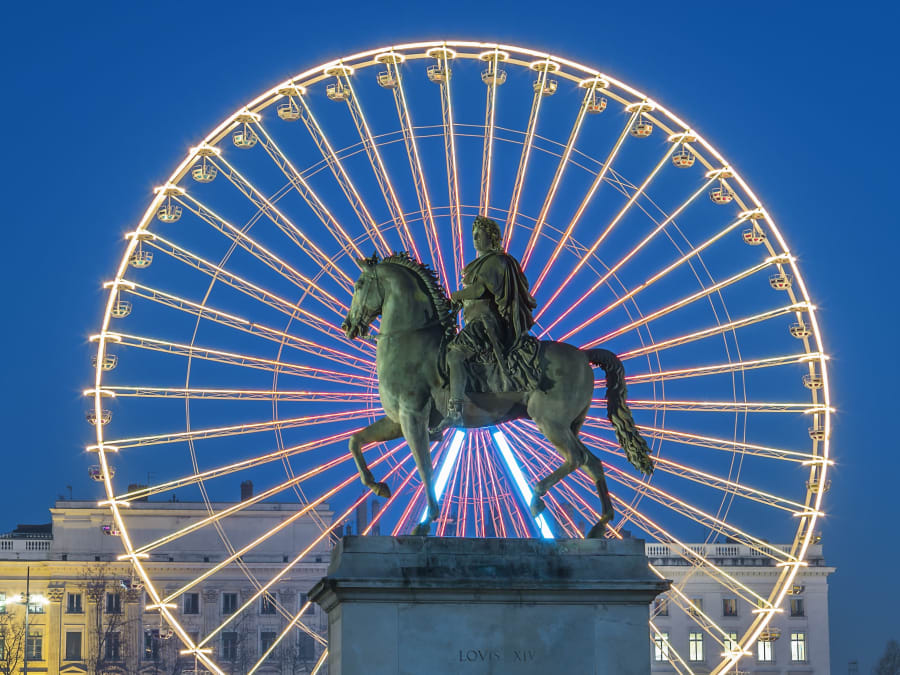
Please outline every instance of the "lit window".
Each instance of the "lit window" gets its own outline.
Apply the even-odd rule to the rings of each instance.
[[[790,645],[791,651],[791,660],[794,662],[807,662],[807,650],[806,633],[802,632],[792,632],[791,635]]]
[[[5,613],[6,611],[6,594],[4,593],[0,593],[0,613]]]
[[[261,598],[260,609],[260,614],[267,615],[272,615],[276,613],[275,600],[274,596],[266,592]]]
[[[183,597],[183,614],[199,614],[199,593],[186,593]]]
[[[689,660],[695,662],[699,662],[704,660],[704,655],[703,634],[700,632],[689,632]]]
[[[729,632],[726,637],[724,641],[724,647],[727,652],[735,652],[739,650],[739,645],[736,632]]]
[[[722,612],[724,617],[735,617],[738,615],[737,610],[737,598],[723,598],[723,607]]]
[[[38,661],[42,660],[43,632],[41,627],[29,627],[28,633],[26,639],[26,656],[28,660]]]
[[[757,659],[761,662],[774,662],[773,649],[773,643],[770,641],[759,640],[757,644]]]
[[[236,611],[237,607],[238,594],[233,592],[229,592],[227,593],[223,593],[222,598],[222,614],[227,615],[233,614]]]
[[[802,598],[790,598],[790,616],[795,617],[801,617],[805,616],[805,612],[804,601]]]
[[[654,636],[654,661],[669,661],[669,646],[668,633],[664,632],[660,632]]]
[[[659,597],[654,600],[653,607],[653,616],[668,616],[669,612],[668,607],[668,599],[665,597]]]
[[[698,616],[701,611],[702,611],[703,607],[702,598],[693,598],[689,601],[693,604],[688,609],[688,613],[692,616]]]

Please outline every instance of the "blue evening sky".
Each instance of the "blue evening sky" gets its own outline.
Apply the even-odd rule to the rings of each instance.
[[[897,414],[897,254],[900,225],[894,195],[900,146],[891,123],[898,100],[896,30],[900,17],[895,3],[536,3],[450,3],[306,3],[292,2],[18,3],[6,8],[2,55],[4,69],[2,266],[4,301],[2,417],[6,477],[0,503],[0,530],[49,519],[47,509],[59,494],[93,495],[83,448],[88,437],[81,392],[91,378],[84,343],[101,319],[101,282],[111,274],[121,252],[122,236],[141,216],[152,187],[165,180],[186,149],[231,111],[273,84],[324,60],[381,45],[438,38],[495,40],[553,52],[596,67],[650,94],[696,127],[740,170],[784,230],[817,305],[831,362],[832,394],[836,405],[833,486],[826,499],[825,556],[838,570],[831,580],[832,671],[842,673],[852,658],[867,672],[890,637],[900,638],[900,584],[890,576],[900,555],[897,521],[898,445],[891,430]]]

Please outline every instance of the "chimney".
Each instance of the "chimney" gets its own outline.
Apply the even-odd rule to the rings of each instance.
[[[253,484],[251,480],[246,480],[241,483],[240,487],[241,491],[241,501],[245,501],[253,497]]]

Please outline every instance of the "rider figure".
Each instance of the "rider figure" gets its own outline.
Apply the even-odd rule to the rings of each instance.
[[[506,355],[529,330],[534,323],[532,312],[537,303],[529,292],[529,285],[517,260],[503,250],[501,232],[497,222],[483,216],[477,216],[473,224],[473,241],[478,257],[463,269],[463,289],[450,294],[454,308],[462,304],[465,326],[448,345],[447,353],[450,393],[447,415],[433,432],[439,432],[451,427],[463,426],[462,410],[468,381],[466,361],[487,351],[498,363],[501,373],[506,374]]]

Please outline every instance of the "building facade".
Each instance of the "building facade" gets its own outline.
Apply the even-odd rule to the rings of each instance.
[[[645,546],[650,562],[681,591],[681,596],[670,591],[667,598],[660,598],[651,609],[651,620],[659,633],[652,638],[652,673],[657,674],[680,672],[669,661],[681,658],[694,673],[710,672],[728,648],[737,648],[732,642],[742,637],[756,618],[755,607],[748,600],[754,593],[766,599],[785,569],[775,565],[772,559],[746,546],[735,544],[690,544],[689,548],[711,562],[735,581],[729,583],[734,591],[700,568],[692,566],[669,545],[652,543]],[[825,564],[821,544],[809,546],[808,565],[801,568],[783,603],[758,641],[747,649],[737,672],[758,675],[830,675],[827,577],[835,570]]]
[[[56,502],[49,525],[21,526],[0,538],[0,672],[56,673],[203,673],[190,655],[181,654],[181,644],[149,604],[146,589],[132,575],[130,563],[116,560],[123,550],[107,511],[94,502],[67,500]],[[227,673],[245,674],[307,602],[307,592],[325,573],[333,541],[326,537],[269,589],[251,602],[259,587],[284,569],[288,553],[304,550],[319,537],[322,523],[330,524],[332,515],[326,506],[284,525],[297,510],[297,504],[256,503],[229,517],[229,531],[203,527],[155,547],[144,563],[161,594],[179,593],[173,610],[183,628],[196,640],[217,631],[206,645]],[[324,648],[327,620],[318,607],[312,603],[300,617],[303,626],[291,630],[257,672],[299,675],[312,672]],[[209,515],[205,503],[157,502],[133,502],[126,520],[131,541],[159,541],[175,532],[189,530]],[[279,533],[209,576],[203,576],[242,542],[281,526]],[[231,504],[210,504],[215,512]],[[26,589],[30,597],[26,620]]]

